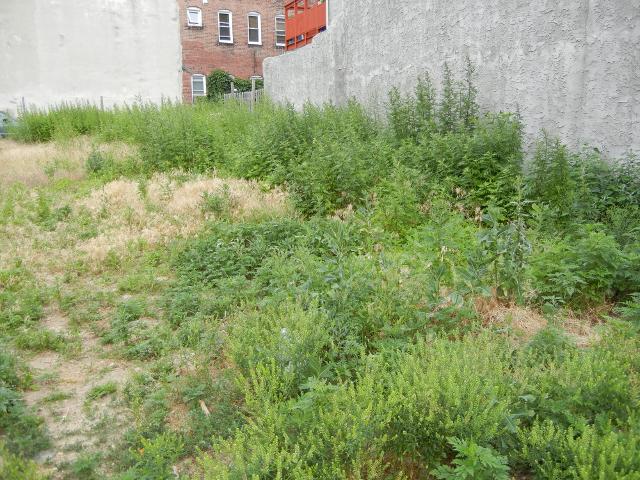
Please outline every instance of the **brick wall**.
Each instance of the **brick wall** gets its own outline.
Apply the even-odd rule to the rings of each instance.
[[[207,75],[215,69],[222,69],[240,78],[248,78],[255,75],[262,76],[262,63],[265,58],[283,53],[284,47],[276,47],[275,24],[275,17],[284,13],[284,0],[207,0],[178,0],[179,4],[183,67],[182,82],[183,101],[191,103],[191,74]],[[233,44],[220,43],[218,33],[218,13],[221,9],[232,12]],[[261,16],[262,45],[248,45],[248,20],[247,15],[251,12],[258,12]],[[202,10],[203,27],[189,27],[187,20],[187,7],[196,7]]]

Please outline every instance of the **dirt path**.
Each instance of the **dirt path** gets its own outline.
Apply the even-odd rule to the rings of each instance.
[[[62,478],[66,467],[81,456],[112,448],[116,437],[124,432],[132,416],[122,403],[120,393],[134,367],[122,361],[109,358],[109,350],[100,344],[99,340],[91,331],[81,330],[80,334],[82,351],[70,356],[48,351],[34,355],[27,361],[34,375],[34,389],[25,393],[25,400],[44,420],[51,438],[51,448],[39,454],[38,461],[50,471],[53,479]],[[53,311],[43,320],[42,327],[60,333],[67,333],[69,329],[68,321],[59,311]],[[115,386],[115,392],[93,399],[89,398],[93,389],[107,384]]]

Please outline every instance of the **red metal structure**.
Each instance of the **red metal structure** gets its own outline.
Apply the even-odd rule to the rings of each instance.
[[[286,51],[294,50],[310,43],[314,36],[326,29],[327,12],[326,1],[320,0],[295,0],[285,4],[285,15]]]

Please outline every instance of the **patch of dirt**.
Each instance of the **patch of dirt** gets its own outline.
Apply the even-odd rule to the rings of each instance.
[[[55,352],[44,352],[35,356],[28,362],[36,379],[47,379],[37,381],[37,388],[25,393],[25,401],[44,419],[53,445],[51,449],[40,454],[39,461],[43,464],[51,467],[50,473],[53,479],[63,478],[62,466],[76,459],[80,454],[103,449],[125,429],[130,420],[130,414],[119,399],[119,394],[134,368],[125,362],[108,358],[108,352],[93,333],[84,329],[81,333],[83,352],[69,359]],[[62,332],[68,327],[68,320],[58,311],[50,311],[43,321],[43,327]],[[92,388],[112,381],[118,385],[118,392],[90,402],[86,397]]]
[[[69,327],[67,318],[60,311],[56,309],[49,309],[45,312],[45,316],[41,324],[44,328],[58,334],[64,333],[68,331]]]

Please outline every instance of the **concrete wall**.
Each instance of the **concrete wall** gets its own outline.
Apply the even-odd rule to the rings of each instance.
[[[476,83],[482,108],[493,111],[520,111],[525,122],[529,140],[543,128],[559,136],[572,147],[588,144],[615,156],[634,150],[640,152],[640,0],[460,0],[453,2],[441,0],[330,0],[331,18],[327,32],[316,37],[312,45],[276,58],[266,59],[264,66],[267,93],[277,101],[290,101],[299,107],[306,101],[340,103],[353,96],[381,113],[390,87],[399,86],[404,92],[413,89],[418,75],[427,71],[439,85],[444,61],[454,69],[460,69],[467,54],[477,67]]]
[[[107,105],[133,101],[137,98],[158,102],[162,97],[179,98],[181,93],[181,55],[177,0],[0,0],[0,110],[16,110],[24,96],[27,105],[43,107],[63,101],[89,100],[98,103],[102,95]]]

